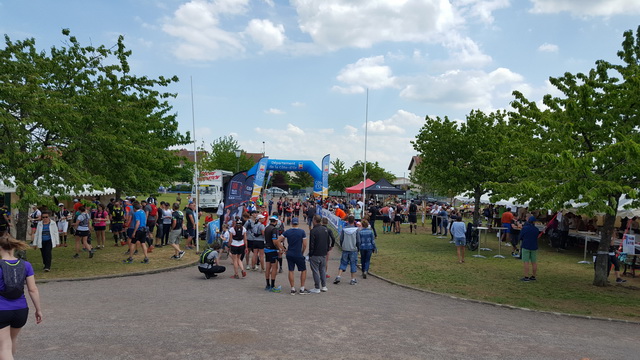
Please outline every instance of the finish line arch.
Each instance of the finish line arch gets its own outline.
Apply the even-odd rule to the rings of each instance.
[[[255,201],[262,192],[266,171],[305,171],[311,175],[314,179],[314,185],[313,187],[315,196],[321,196],[324,198],[328,196],[328,177],[330,158],[328,153],[322,160],[322,170],[313,161],[305,160],[289,160],[271,159],[267,157],[260,158],[260,161],[247,171],[247,177],[255,175],[254,185],[253,186],[251,199]]]

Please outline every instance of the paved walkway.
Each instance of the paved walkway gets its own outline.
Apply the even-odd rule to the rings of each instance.
[[[371,277],[353,286],[344,281],[339,286],[328,282],[329,293],[290,296],[285,273],[278,277],[277,284],[283,285],[283,293],[277,294],[264,292],[264,274],[250,271],[246,279],[229,279],[229,269],[220,277],[208,280],[193,267],[160,274],[88,281],[39,284],[44,310],[44,323],[35,326],[32,316],[21,334],[17,359],[241,359],[267,358],[286,359],[316,358],[329,359],[568,359],[636,359],[640,353],[637,325],[575,318],[495,307],[402,288]],[[331,281],[337,271],[337,251],[330,263]],[[307,287],[314,286],[310,272],[307,278]],[[223,260],[223,265],[230,265],[230,260]]]

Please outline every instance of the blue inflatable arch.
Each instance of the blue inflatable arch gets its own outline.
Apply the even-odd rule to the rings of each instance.
[[[314,179],[314,193],[317,197],[321,195],[326,196],[328,188],[329,154],[322,159],[323,171],[312,161],[306,160],[284,160],[263,158],[250,169],[247,172],[247,176],[255,175],[255,179],[252,198],[261,192],[265,177],[266,171],[307,171]]]

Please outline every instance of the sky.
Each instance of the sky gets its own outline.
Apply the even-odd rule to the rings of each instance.
[[[319,165],[324,154],[343,160],[348,167],[365,158],[365,132],[367,141],[366,161],[375,161],[398,177],[406,176],[412,155],[417,155],[411,144],[427,117],[439,116],[462,121],[471,110],[492,111],[509,108],[513,90],[520,90],[529,100],[539,101],[546,93],[557,94],[547,79],[567,73],[588,72],[599,58],[616,62],[624,30],[636,30],[640,23],[640,0],[401,0],[190,0],[0,0],[0,32],[15,40],[34,37],[40,49],[64,45],[61,30],[68,27],[83,45],[114,45],[121,34],[132,53],[129,60],[133,74],[156,77],[177,75],[181,80],[166,90],[179,94],[171,101],[182,132],[194,130],[197,146],[207,145],[221,136],[232,135],[246,152],[262,152],[274,159],[313,160]]]

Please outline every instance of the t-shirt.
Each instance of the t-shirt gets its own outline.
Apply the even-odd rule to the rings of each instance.
[[[124,219],[124,210],[120,207],[118,207],[114,206],[110,213],[111,217],[111,223],[114,224],[119,224],[123,223]]]
[[[466,225],[461,221],[456,221],[452,223],[450,231],[452,236],[455,238],[464,238],[466,233]]]
[[[146,216],[145,212],[141,209],[139,210],[138,210],[133,214],[133,218],[131,223],[130,228],[135,228],[136,223],[139,221],[138,229],[141,229],[146,228]]]
[[[274,226],[270,224],[265,228],[264,237],[265,235],[265,249],[273,250],[277,250],[277,248],[274,243],[273,240],[277,239],[278,235],[278,231],[275,226]]]
[[[265,226],[260,222],[256,222],[258,223],[253,223],[251,226],[251,231],[253,234],[253,238],[252,240],[256,241],[260,241],[264,242],[265,240],[265,236],[264,238],[263,231],[265,230]]]
[[[241,240],[235,240],[234,237],[236,234],[235,227],[234,227],[230,229],[229,228],[229,232],[231,240],[232,241],[230,245],[233,246],[243,246],[244,244],[244,238]],[[243,236],[246,232],[246,230],[243,226],[242,231]]]
[[[27,301],[24,295],[19,298],[11,300],[0,296],[0,310],[17,310],[21,309],[28,308]],[[31,264],[24,260],[20,260],[24,262],[25,268],[25,273],[26,277],[33,276],[34,274],[33,268]],[[5,285],[3,279],[3,275],[0,267],[0,291],[5,291]],[[14,260],[3,260],[10,264],[16,264],[18,261],[18,259]]]
[[[156,220],[156,216],[152,216],[151,214],[153,209],[152,208],[151,204],[147,204],[144,208],[144,210],[148,215],[148,220],[150,221],[154,221]]]
[[[89,231],[89,223],[90,217],[88,214],[84,213],[80,213],[77,217],[78,224],[77,229],[79,231]]]
[[[184,216],[182,212],[178,210],[172,212],[172,221],[174,220],[176,221],[175,226],[171,229],[173,230],[177,230],[182,229],[184,218]]]
[[[42,240],[43,242],[47,241],[51,241],[50,224],[43,224],[42,231]]]
[[[105,220],[97,221],[94,220],[94,226],[106,226],[106,218],[108,217],[108,215],[106,211],[102,211],[102,212],[97,211],[94,218],[96,219],[100,218],[105,219]]]
[[[283,235],[287,240],[288,247],[287,248],[287,256],[296,256],[300,257],[303,256],[302,249],[303,239],[307,238],[304,230],[297,228],[290,228],[283,233]]]
[[[513,222],[514,218],[514,217],[513,213],[512,213],[508,211],[504,212],[501,219],[503,224],[507,223],[509,224]]]
[[[195,219],[194,213],[192,209],[188,208],[185,211],[185,216],[187,220],[187,229],[190,230],[195,228],[195,224],[192,219],[192,218]]]
[[[168,209],[162,209],[162,224],[170,225],[172,222],[172,211]]]
[[[209,253],[206,258],[208,262],[199,264],[197,265],[201,268],[208,269],[215,265],[215,259],[219,256],[218,252],[214,250]]]

